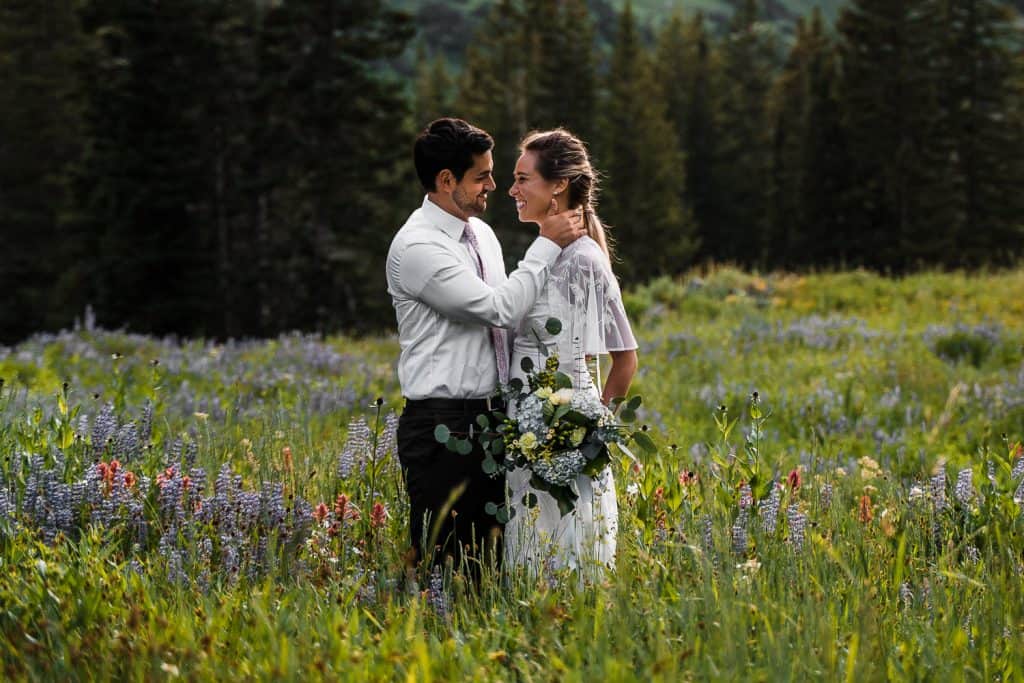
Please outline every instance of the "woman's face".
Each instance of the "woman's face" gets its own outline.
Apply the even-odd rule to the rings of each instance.
[[[554,192],[566,183],[557,181],[549,181],[543,178],[536,169],[537,154],[532,151],[526,151],[521,155],[516,164],[514,172],[514,180],[508,194],[515,200],[518,213],[519,220],[523,222],[539,222],[548,212]]]

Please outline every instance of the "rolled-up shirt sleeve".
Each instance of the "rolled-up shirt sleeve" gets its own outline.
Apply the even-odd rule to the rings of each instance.
[[[400,281],[408,294],[422,301],[446,317],[462,322],[513,329],[533,305],[543,287],[550,268],[557,259],[561,251],[557,244],[543,237],[538,237],[505,283],[492,287],[479,278],[474,270],[455,254],[436,243],[422,242],[409,245],[403,254],[399,265]]]

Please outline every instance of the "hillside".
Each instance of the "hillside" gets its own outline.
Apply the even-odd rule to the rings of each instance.
[[[397,6],[410,12],[415,16],[420,39],[431,53],[443,52],[453,64],[460,64],[466,44],[473,38],[475,29],[495,3],[489,0],[463,0],[456,2],[446,2],[442,0],[394,0]],[[632,4],[639,26],[649,33],[668,17],[680,11],[687,15],[702,11],[713,25],[721,27],[729,20],[737,0],[633,0]],[[815,6],[819,7],[830,22],[835,20],[845,0],[762,0],[767,20],[774,24],[783,36],[791,33],[794,20],[811,12]],[[589,0],[600,45],[609,45],[614,33],[617,15],[626,0]],[[1024,15],[1024,0],[1006,0],[1020,12]]]

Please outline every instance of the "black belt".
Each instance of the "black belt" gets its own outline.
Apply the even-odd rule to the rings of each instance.
[[[497,396],[484,398],[442,398],[406,399],[406,408],[416,410],[475,413],[480,413],[505,410],[506,406],[504,398]]]

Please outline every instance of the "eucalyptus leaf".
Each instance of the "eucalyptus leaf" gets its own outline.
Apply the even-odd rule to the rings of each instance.
[[[635,411],[639,408],[642,403],[642,397],[638,395],[628,399],[627,406],[630,410]]]
[[[550,317],[545,324],[545,328],[547,332],[551,335],[558,335],[562,331],[563,327],[561,322],[558,318]]]
[[[535,508],[538,504],[539,501],[537,495],[531,492],[527,492],[522,498],[521,501],[524,506],[530,509]]]
[[[525,355],[522,359],[520,364],[523,371],[527,373],[532,372],[534,368],[534,364],[531,358]]]
[[[498,464],[493,458],[489,457],[482,461],[482,468],[485,473],[489,475],[492,475],[496,473],[498,469]]]
[[[472,442],[467,439],[462,439],[456,441],[456,452],[462,456],[468,455],[472,452],[473,448]]]
[[[476,417],[476,423],[481,429],[485,430],[490,427],[490,421],[486,415],[481,414]]]
[[[654,454],[657,450],[655,443],[647,433],[643,431],[638,431],[633,434],[633,438],[638,447],[647,454]]]
[[[435,427],[434,434],[435,440],[439,443],[447,443],[451,436],[449,428],[445,424],[440,424]]]
[[[485,505],[485,512],[490,515],[496,515],[498,510],[498,506],[493,502],[487,502]]]

